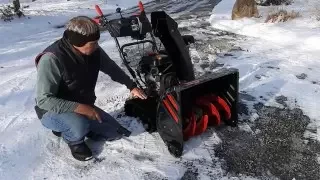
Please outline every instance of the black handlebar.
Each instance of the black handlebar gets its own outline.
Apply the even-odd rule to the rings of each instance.
[[[121,52],[123,52],[123,49],[126,47],[138,44],[148,43],[148,42],[152,44],[153,45],[153,49],[157,48],[156,47],[156,43],[150,40],[141,40],[143,41],[139,41],[131,43],[124,44],[120,49]]]

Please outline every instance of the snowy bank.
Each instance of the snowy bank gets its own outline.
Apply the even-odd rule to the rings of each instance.
[[[315,130],[314,133],[306,132],[306,136],[309,136],[320,141],[320,114],[319,110],[320,96],[320,73],[318,70],[320,67],[320,47],[318,44],[320,40],[320,24],[317,18],[319,14],[316,10],[320,3],[316,0],[305,1],[303,0],[296,0],[292,5],[276,7],[258,6],[259,13],[263,17],[257,18],[244,18],[240,20],[231,20],[231,13],[235,0],[223,1],[215,7],[209,20],[213,28],[224,30],[246,36],[246,40],[238,44],[245,50],[241,53],[237,53],[234,57],[229,57],[221,59],[227,66],[239,68],[240,72],[240,90],[248,93],[267,105],[278,106],[282,106],[275,102],[275,98],[282,95],[288,98],[288,103],[290,107],[298,107],[302,109],[306,115],[310,117],[313,121],[310,125],[311,129]],[[282,9],[289,11],[299,12],[301,16],[295,19],[286,22],[274,23],[264,23],[269,13]]]

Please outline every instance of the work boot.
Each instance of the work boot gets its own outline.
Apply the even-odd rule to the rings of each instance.
[[[92,153],[88,146],[87,146],[85,142],[82,143],[74,145],[68,145],[71,151],[73,157],[78,160],[81,161],[85,161],[89,160],[93,158]]]

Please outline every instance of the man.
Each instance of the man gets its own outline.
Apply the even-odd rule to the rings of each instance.
[[[99,70],[107,74],[115,81],[125,85],[130,91],[133,96],[144,99],[147,97],[142,90],[136,87],[136,84],[109,57],[99,46],[98,43],[100,36],[99,26],[92,20],[88,17],[82,16],[78,16],[70,20],[67,24],[62,38],[56,41],[36,57],[37,72],[36,104],[35,110],[43,126],[51,130],[56,136],[61,136],[68,145],[74,158],[83,161],[88,160],[92,158],[92,152],[84,142],[85,136],[96,140],[101,139],[109,141],[121,138],[123,136],[128,136],[132,133],[123,127],[110,115],[94,105],[96,99],[95,92],[95,86],[97,81]]]

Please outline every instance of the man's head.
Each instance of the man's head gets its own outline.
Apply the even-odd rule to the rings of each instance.
[[[72,18],[67,24],[65,33],[69,41],[73,46],[75,48],[83,54],[88,55],[89,55],[95,51],[98,47],[98,41],[100,37],[100,32],[99,27],[93,20],[88,17],[84,16],[79,16]]]

